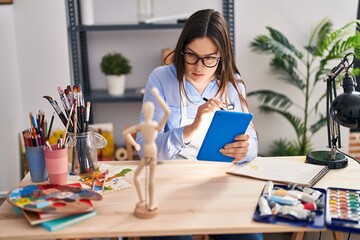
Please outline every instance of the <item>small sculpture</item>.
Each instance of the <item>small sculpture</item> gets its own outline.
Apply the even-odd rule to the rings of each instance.
[[[138,124],[131,126],[123,131],[125,138],[137,151],[140,150],[140,146],[130,134],[140,131],[145,141],[143,148],[143,156],[140,161],[139,165],[134,174],[134,183],[140,201],[136,204],[135,211],[135,216],[139,218],[152,218],[156,216],[158,207],[154,200],[154,176],[157,163],[157,147],[155,143],[155,140],[159,131],[162,130],[170,114],[170,109],[158,92],[158,88],[152,88],[152,92],[160,105],[164,110],[165,114],[159,123],[153,120],[154,110],[154,104],[151,102],[145,102],[143,106],[144,121]],[[148,198],[143,196],[141,188],[141,183],[139,179],[139,176],[143,169],[143,168],[149,166],[150,170],[150,174],[146,174],[146,182],[148,182],[145,187],[145,194],[148,193],[149,200]]]

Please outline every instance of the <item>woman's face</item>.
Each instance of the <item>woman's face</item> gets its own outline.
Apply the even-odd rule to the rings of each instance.
[[[214,75],[217,68],[220,56],[219,50],[213,41],[207,37],[202,38],[198,38],[189,43],[185,48],[183,53],[183,57],[185,65],[185,76],[187,80],[194,82],[205,82],[203,81],[209,82],[214,79]],[[204,61],[205,63],[207,66],[204,65]],[[195,64],[190,64],[195,62]],[[204,58],[202,59],[198,58]]]

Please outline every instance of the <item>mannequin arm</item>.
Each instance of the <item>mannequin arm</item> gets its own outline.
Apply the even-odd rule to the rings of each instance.
[[[171,112],[169,107],[164,100],[160,95],[158,89],[155,87],[153,87],[152,90],[153,95],[155,96],[158,102],[163,109],[165,113],[162,119],[159,121],[158,130],[160,130],[164,127],[167,120]]]
[[[135,139],[131,136],[131,133],[133,133],[137,132],[137,127],[139,126],[135,125],[133,126],[131,126],[127,128],[123,131],[123,134],[126,140],[129,141],[129,142],[138,152],[140,149],[140,145],[136,143]]]

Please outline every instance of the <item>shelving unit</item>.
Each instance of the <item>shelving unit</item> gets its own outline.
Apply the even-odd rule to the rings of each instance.
[[[138,102],[142,101],[142,95],[135,89],[126,89],[125,94],[119,97],[114,97],[109,95],[106,90],[96,90],[91,88],[89,69],[87,37],[87,32],[117,31],[130,30],[138,31],[139,30],[143,30],[180,29],[185,25],[183,23],[175,24],[130,24],[108,25],[82,25],[81,20],[81,11],[80,0],[67,0],[67,8],[69,28],[71,53],[73,84],[82,84],[84,96],[86,101],[107,103],[105,102]],[[223,10],[223,14],[229,25],[230,35],[233,46],[234,46],[234,0],[222,0]]]

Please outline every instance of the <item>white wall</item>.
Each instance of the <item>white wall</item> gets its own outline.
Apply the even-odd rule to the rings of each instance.
[[[46,94],[58,100],[57,86],[66,87],[70,82],[70,73],[65,4],[64,0],[17,0],[11,5],[0,5],[0,72],[2,100],[0,111],[13,115],[7,118],[2,117],[1,131],[6,138],[2,138],[1,151],[3,156],[0,160],[0,191],[5,191],[16,185],[19,179],[18,133],[28,127],[28,112],[43,109],[49,116],[53,110],[50,105],[42,96]],[[337,28],[356,17],[358,0],[307,0],[299,1],[271,0],[267,1],[253,0],[236,0],[235,5],[236,21],[235,25],[236,39],[236,56],[238,65],[248,87],[248,91],[266,88],[276,83],[275,76],[269,73],[269,58],[250,52],[249,42],[257,35],[265,32],[265,26],[269,25],[282,31],[299,48],[306,43],[310,30],[322,17],[329,16]],[[158,30],[154,31],[134,31],[89,33],[90,58],[92,83],[96,88],[105,88],[105,80],[98,67],[101,55],[110,50],[118,50],[124,52],[134,64],[134,73],[129,76],[128,87],[142,87],[145,83],[149,72],[160,63],[160,52],[162,48],[175,46],[180,30]],[[121,145],[124,141],[121,132],[123,127],[136,121],[141,107],[141,103],[117,103],[105,104],[93,104],[94,118],[95,122],[114,122],[116,143]],[[295,135],[289,130],[283,131],[283,129],[291,129],[286,121],[276,115],[265,116],[259,113],[254,99],[249,99],[251,109],[255,114],[255,123],[260,135],[260,152],[266,152],[271,142],[279,137],[291,138]],[[136,21],[136,0],[94,0],[95,14],[95,23],[125,22],[123,20]],[[213,8],[221,10],[221,0],[204,1],[175,1],[155,0],[155,17],[194,11],[200,8]],[[323,131],[314,137],[315,148],[325,148],[327,135]],[[275,85],[281,91],[289,91],[285,85]],[[56,118],[55,127],[61,127],[60,120]],[[343,134],[343,141],[346,146],[347,134]]]
[[[2,137],[0,139],[0,150],[1,154],[0,161],[0,192],[15,187],[19,180],[20,171],[19,150],[19,134],[23,124],[22,113],[23,115],[22,100],[20,88],[19,74],[14,27],[13,14],[13,8],[9,5],[0,6],[0,86],[0,104],[1,120],[0,129]]]
[[[2,113],[0,129],[2,135],[0,149],[1,154],[0,163],[0,192],[9,190],[15,187],[20,180],[20,167],[19,135],[22,130],[30,127],[28,118],[29,110],[36,114],[40,109],[45,111],[48,117],[52,114],[53,110],[50,105],[42,96],[48,95],[58,100],[57,86],[66,87],[70,82],[70,74],[65,7],[65,1],[61,0],[54,1],[40,0],[17,0],[11,5],[0,5],[0,60],[1,98],[0,109]],[[54,128],[61,126],[59,119],[55,118]]]

